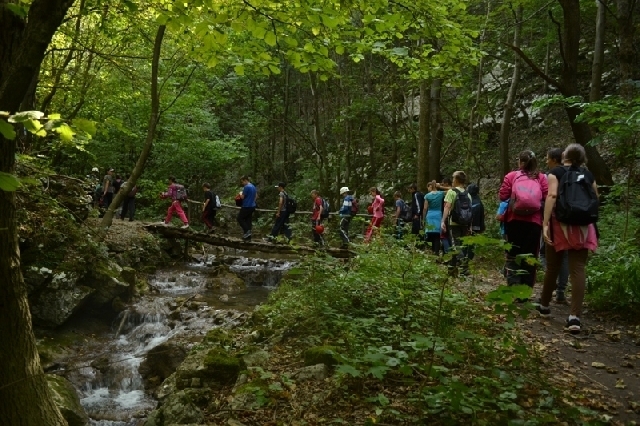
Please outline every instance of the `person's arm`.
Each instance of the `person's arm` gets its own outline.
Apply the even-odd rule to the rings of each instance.
[[[396,222],[399,218],[401,213],[401,207],[396,204],[396,208],[395,211],[394,216],[396,220]]]
[[[106,178],[105,182],[103,195],[107,195],[106,194],[110,185],[110,181],[107,179]]]
[[[428,210],[428,202],[425,198],[424,202],[421,216],[421,220],[424,221],[425,219],[426,213]]]
[[[240,192],[239,196],[240,194],[241,199],[243,199],[244,201],[245,195],[246,186],[244,188],[243,186],[243,190]]]
[[[210,201],[210,198],[207,197],[205,200],[204,204],[203,205],[202,211],[206,210],[207,207]]]
[[[323,212],[323,203],[320,201],[318,204],[318,219],[319,221],[321,217]]]
[[[556,203],[557,197],[558,181],[555,175],[549,173],[548,180],[548,193],[546,199],[544,208],[543,225],[543,237],[546,244],[553,245],[553,243],[550,238],[549,228],[551,215]]]
[[[276,217],[279,217],[283,206],[284,200],[284,196],[281,195],[279,198],[278,209],[277,207]]]
[[[510,172],[504,177],[503,181],[499,190],[499,199],[500,201],[504,201],[508,200],[511,196],[512,188],[512,177],[514,172]]]
[[[445,205],[441,223],[441,227],[443,231],[447,230],[446,224],[448,219],[451,208],[451,203],[445,201]]]

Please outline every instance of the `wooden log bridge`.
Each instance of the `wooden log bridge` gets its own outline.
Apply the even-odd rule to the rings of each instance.
[[[340,258],[346,258],[353,257],[355,253],[346,249],[330,248],[317,248],[305,246],[264,242],[248,242],[241,239],[197,232],[189,228],[183,229],[176,227],[153,224],[149,224],[144,227],[151,232],[156,233],[168,238],[178,238],[206,243],[216,246],[223,246],[242,250],[299,255],[302,254],[314,254],[318,252],[325,253],[333,257]]]

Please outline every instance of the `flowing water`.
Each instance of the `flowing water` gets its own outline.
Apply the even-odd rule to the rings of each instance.
[[[66,377],[76,386],[83,406],[90,418],[90,425],[111,426],[138,426],[149,412],[158,404],[144,389],[144,384],[138,368],[149,350],[166,341],[179,341],[186,349],[198,342],[207,331],[216,326],[230,326],[241,319],[258,304],[266,300],[269,291],[277,285],[285,271],[291,267],[291,262],[274,260],[236,257],[219,260],[210,258],[180,268],[160,271],[151,278],[150,283],[155,293],[143,297],[125,311],[108,327],[89,326],[96,321],[77,318],[73,331],[86,334],[85,343],[67,367]],[[211,265],[227,263],[230,271],[245,281],[247,287],[239,289],[224,288],[213,290],[209,288],[213,273]],[[181,309],[177,315],[175,308],[182,303],[190,309]]]

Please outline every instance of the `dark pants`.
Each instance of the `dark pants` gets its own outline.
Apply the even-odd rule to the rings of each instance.
[[[469,236],[469,227],[450,225],[449,228],[449,234],[452,245],[451,249],[455,250],[449,263],[450,272],[459,266],[462,268],[461,273],[464,275],[468,274],[468,247],[463,245],[462,237]]]
[[[428,232],[424,235],[426,235],[426,241],[431,244],[431,248],[433,252],[436,256],[440,254],[441,244],[440,233],[438,232]]]
[[[271,236],[275,238],[281,233],[283,233],[287,239],[291,239],[292,235],[291,230],[289,226],[289,221],[290,213],[286,211],[281,211],[274,224],[271,231]]]
[[[201,218],[202,222],[205,224],[208,229],[212,229],[216,214],[216,210],[212,209],[207,209],[202,211]]]
[[[122,221],[128,215],[130,221],[134,221],[135,209],[135,197],[126,197],[124,201],[122,206],[121,217]]]
[[[342,242],[343,245],[348,245],[350,241],[349,238],[349,230],[350,224],[352,217],[350,216],[341,216],[340,227],[340,235]]]
[[[532,222],[513,220],[505,224],[508,241],[512,246],[507,253],[507,285],[514,285],[523,284],[532,287],[535,285],[537,267],[528,263],[523,257],[523,255],[531,255],[536,261],[539,253],[540,238],[542,229],[541,225]]]
[[[105,193],[103,196],[102,206],[107,209],[110,205],[113,199],[114,194],[110,192]]]
[[[404,234],[404,229],[405,223],[403,219],[399,218],[396,219],[396,224],[394,237],[397,239],[402,239]]]
[[[415,217],[412,221],[412,225],[411,232],[413,235],[418,235],[420,231],[422,221],[420,217],[416,218]]]
[[[311,220],[312,232],[312,234],[314,242],[320,245],[324,245],[324,239],[322,235],[317,232],[316,231],[316,226],[321,224],[321,220]]]
[[[237,216],[237,221],[242,229],[244,234],[246,234],[252,230],[252,216],[255,209],[254,207],[241,207],[241,208]]]

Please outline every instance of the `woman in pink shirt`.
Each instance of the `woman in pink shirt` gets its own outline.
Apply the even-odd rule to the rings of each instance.
[[[380,195],[380,191],[375,187],[371,187],[369,190],[370,195],[374,198],[372,205],[372,212],[373,216],[370,224],[365,234],[365,242],[370,242],[373,234],[374,230],[378,230],[381,226],[384,218],[384,199]]]
[[[508,241],[513,246],[507,253],[506,277],[508,285],[524,284],[533,287],[536,279],[536,265],[532,265],[522,259],[522,255],[531,255],[534,259],[538,258],[542,228],[542,207],[548,192],[548,184],[546,175],[538,171],[537,159],[533,151],[527,150],[521,152],[517,157],[518,169],[509,173],[505,176],[499,191],[499,201],[509,201],[509,206],[505,215],[505,231]]]

